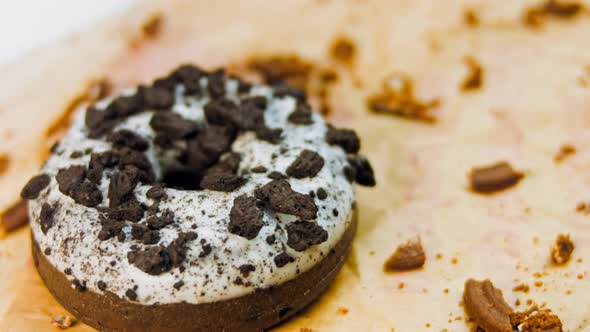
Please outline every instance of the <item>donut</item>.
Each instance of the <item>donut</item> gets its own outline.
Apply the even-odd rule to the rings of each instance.
[[[29,202],[33,257],[39,274],[54,297],[80,320],[102,331],[257,331],[273,326],[295,314],[320,296],[332,282],[349,253],[357,224],[353,183],[374,187],[375,180],[370,162],[359,154],[360,140],[353,130],[331,127],[309,104],[303,91],[287,85],[254,85],[228,75],[221,69],[209,72],[192,65],[184,65],[150,84],[123,91],[119,96],[102,100],[76,113],[72,125],[37,175],[26,184],[21,193]]]

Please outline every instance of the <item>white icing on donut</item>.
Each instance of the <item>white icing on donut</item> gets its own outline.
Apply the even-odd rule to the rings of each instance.
[[[308,270],[330,252],[351,223],[354,194],[352,185],[343,176],[342,170],[347,164],[346,154],[339,146],[332,146],[325,142],[326,124],[320,115],[314,112],[312,125],[293,125],[286,120],[294,109],[295,101],[293,97],[273,98],[271,87],[254,86],[249,94],[265,96],[269,101],[264,120],[269,128],[283,128],[282,142],[277,145],[258,140],[252,132],[243,133],[233,142],[232,151],[242,154],[239,175],[259,165],[283,173],[304,148],[320,153],[326,164],[315,177],[302,179],[289,178],[293,190],[305,194],[323,187],[329,195],[325,200],[314,199],[319,209],[316,222],[328,232],[328,240],[301,253],[287,247],[286,225],[298,218],[290,215],[278,214],[265,210],[263,227],[256,238],[250,240],[228,233],[229,214],[234,198],[244,193],[252,196],[254,189],[269,182],[266,174],[246,173],[248,181],[244,186],[233,192],[166,190],[169,198],[160,204],[161,209],[173,210],[178,227],[168,226],[160,231],[161,237],[159,244],[167,245],[176,238],[179,231],[197,231],[198,239],[190,242],[182,273],[178,267],[159,275],[149,275],[129,263],[126,256],[133,244],[144,245],[130,239],[130,228],[126,227],[127,240],[121,243],[115,238],[99,242],[97,235],[101,228],[97,210],[77,204],[59,191],[55,176],[59,169],[75,165],[87,165],[91,156],[87,154],[77,159],[70,158],[71,152],[89,149],[96,153],[111,150],[111,144],[101,140],[90,139],[86,135],[83,109],[76,113],[73,125],[59,145],[58,153],[51,156],[40,172],[51,175],[51,185],[35,200],[30,201],[30,213],[33,236],[42,250],[51,248],[52,253],[46,258],[59,270],[71,269],[70,280],[83,280],[90,291],[101,293],[96,283],[105,282],[109,291],[124,299],[126,290],[136,287],[137,302],[143,304],[188,302],[198,304],[228,299],[248,294],[258,288],[265,288],[283,283]],[[129,118],[117,127],[132,130],[150,142],[150,148],[145,152],[152,164],[159,180],[167,159],[158,155],[152,142],[155,134],[149,124],[153,112],[144,112]],[[176,92],[176,102],[172,111],[194,121],[204,122],[203,105],[209,101],[207,97],[185,97],[180,86]],[[44,235],[38,221],[42,204],[46,202],[57,207],[54,226]],[[296,260],[278,269],[272,258],[285,250]],[[134,192],[138,200],[149,205],[153,202],[144,195],[151,186],[139,184]],[[105,170],[100,188],[104,198],[101,206],[108,206],[107,194],[110,170]],[[237,81],[227,80],[226,87],[228,98],[236,98]],[[257,269],[245,279],[237,268],[244,264],[252,264]],[[208,256],[200,258],[202,239],[214,249]],[[268,244],[265,239],[272,234],[276,235],[275,244]],[[172,285],[181,280],[185,283],[178,291]],[[239,277],[249,285],[238,285],[233,282]],[[105,107],[109,101],[102,101],[97,107]],[[201,79],[201,85],[207,85],[206,79]],[[333,214],[334,208],[338,211],[338,217]],[[276,231],[278,225],[282,230]]]

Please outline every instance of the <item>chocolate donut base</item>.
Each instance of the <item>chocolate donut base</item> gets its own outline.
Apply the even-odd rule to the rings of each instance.
[[[82,292],[74,288],[71,282],[47,260],[33,237],[32,242],[32,249],[35,265],[46,286],[59,303],[80,320],[101,331],[259,331],[276,325],[292,316],[318,298],[331,284],[350,253],[352,240],[356,231],[357,218],[354,212],[352,222],[340,240],[327,256],[309,270],[281,285],[259,290],[243,296],[223,301],[199,304],[183,303],[144,305],[123,299],[108,291],[103,295],[88,290]]]

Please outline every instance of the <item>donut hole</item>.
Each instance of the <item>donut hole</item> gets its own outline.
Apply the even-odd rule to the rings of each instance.
[[[168,169],[164,169],[163,172],[162,181],[166,187],[172,188],[180,190],[194,191],[198,190],[202,190],[200,183],[203,177],[203,173],[185,166],[176,167],[172,167]]]

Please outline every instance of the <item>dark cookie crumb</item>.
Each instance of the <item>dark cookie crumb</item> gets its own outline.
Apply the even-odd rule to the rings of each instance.
[[[41,209],[39,221],[43,234],[46,234],[49,229],[53,226],[54,222],[54,215],[56,211],[56,208],[52,207],[48,203],[44,203]]]
[[[256,203],[256,199],[243,194],[235,198],[230,213],[230,222],[228,226],[229,233],[243,237],[249,240],[254,239],[258,234],[263,225],[263,211],[259,209]]]
[[[284,266],[295,261],[295,259],[287,254],[286,252],[283,252],[278,255],[274,257],[274,261],[276,266],[279,267],[279,268]]]
[[[177,290],[178,290],[184,285],[184,281],[181,280],[177,281],[177,282],[173,284],[173,287]]]
[[[310,105],[305,102],[298,101],[296,105],[295,110],[288,116],[288,121],[294,124],[301,125],[308,125],[312,123],[312,113]]]
[[[104,291],[106,290],[107,286],[107,285],[104,281],[100,280],[97,282],[97,286],[99,290]]]
[[[317,195],[318,199],[323,200],[324,200],[329,196],[324,188],[318,188],[317,191]]]
[[[302,221],[298,221],[289,224],[286,228],[288,236],[287,245],[296,251],[301,252],[312,246],[325,242],[328,238],[328,232],[325,230],[315,222]]]
[[[208,75],[208,84],[207,88],[210,95],[213,99],[222,98],[225,94],[225,73],[224,69],[218,69]]]
[[[254,272],[256,269],[254,265],[250,264],[244,264],[238,267],[238,268],[243,277],[246,278],[249,276],[250,272]]]
[[[51,255],[52,251],[51,248],[48,247],[44,249],[44,254],[47,256]]]
[[[30,179],[24,187],[21,192],[21,198],[26,199],[32,200],[37,198],[42,190],[48,186],[50,182],[50,177],[46,174],[42,174],[34,176]]]
[[[355,181],[361,185],[365,186],[372,187],[376,185],[376,181],[374,175],[373,169],[368,159],[363,156],[359,155],[349,160],[350,164],[354,169],[354,177]]]
[[[337,145],[343,148],[347,153],[356,154],[360,149],[360,140],[357,135],[355,131],[347,129],[336,129],[330,126],[326,135],[326,140],[329,144],[333,145]]]
[[[269,235],[265,240],[267,244],[271,245],[275,243],[276,239],[275,235],[273,234],[274,235]]]
[[[75,289],[81,292],[85,292],[87,290],[86,283],[85,281],[81,281],[77,279],[75,279],[73,280],[73,284],[75,288]]]
[[[314,202],[313,198],[308,195],[303,194],[293,191],[288,181],[284,180],[274,180],[255,190],[255,197],[269,204],[272,209],[277,212],[298,216],[304,220],[310,220],[315,218],[317,214],[317,207]]]
[[[323,158],[317,153],[313,151],[309,150],[303,150],[294,162],[287,168],[286,172],[288,176],[294,177],[299,179],[309,177],[315,177],[320,171],[323,167],[325,162]]]
[[[157,184],[153,186],[146,192],[146,197],[157,201],[162,200],[167,198],[167,194],[165,189],[163,185],[159,184]]]
[[[137,293],[132,289],[127,289],[125,293],[126,297],[133,301],[137,300]]]
[[[267,168],[263,166],[259,166],[252,168],[250,171],[253,173],[265,173],[267,172]]]
[[[506,189],[515,185],[525,176],[522,173],[515,171],[509,163],[504,161],[489,166],[477,168],[473,168],[470,174],[471,189],[475,192],[480,193],[492,193]]]
[[[145,151],[149,147],[149,143],[144,138],[129,130],[125,129],[122,129],[112,133],[107,137],[107,141],[112,143],[116,147],[122,147],[124,146],[136,150],[141,151]]]
[[[276,171],[272,171],[266,176],[269,178],[275,180],[287,179],[288,177],[285,175],[281,173]]]
[[[139,269],[151,275],[157,275],[169,271],[175,267],[179,267],[184,260],[186,256],[188,242],[197,238],[197,233],[191,232],[184,233],[180,233],[176,239],[166,247],[160,246],[155,246],[139,251],[130,251],[127,256],[128,261]]]
[[[155,113],[150,121],[150,125],[156,132],[172,139],[181,139],[195,134],[199,131],[199,127],[197,123],[185,119],[180,115],[176,113],[167,112]]]
[[[202,244],[201,249],[202,247],[202,251],[199,254],[199,258],[202,258],[208,256],[212,251],[212,246],[208,243],[204,243],[206,244]]]

